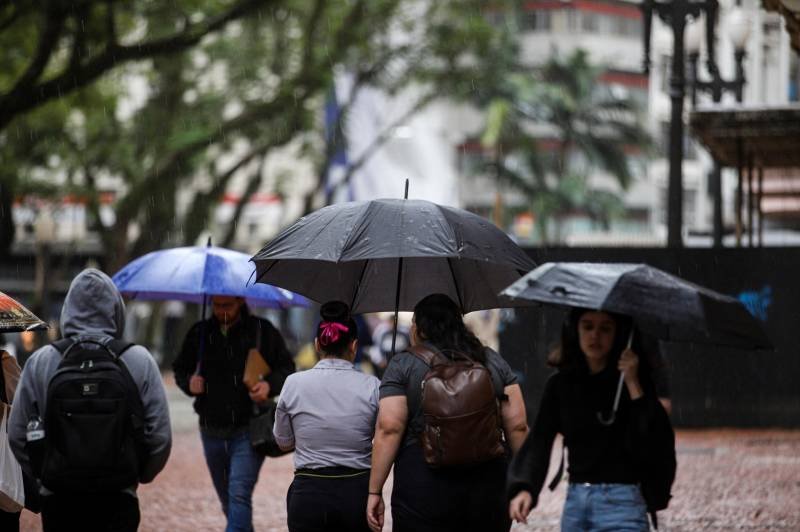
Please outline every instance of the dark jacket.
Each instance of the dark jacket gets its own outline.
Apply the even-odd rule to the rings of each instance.
[[[524,444],[513,458],[508,477],[508,496],[512,497],[524,489],[532,494],[535,505],[547,475],[554,438],[559,433],[563,435],[569,458],[568,470],[570,482],[613,483],[636,483],[640,481],[640,465],[646,447],[643,443],[647,437],[657,400],[651,384],[643,382],[644,396],[632,401],[625,386],[615,422],[609,426],[602,425],[596,417],[599,410],[607,417],[612,407],[619,375],[614,366],[597,374],[591,376],[585,368],[562,370],[552,375],[546,383],[536,420]]]
[[[205,336],[200,364],[200,375],[204,377],[206,385],[206,393],[195,397],[194,407],[199,416],[200,428],[204,433],[220,437],[228,437],[247,427],[253,412],[253,405],[246,387],[242,381],[248,351],[258,346],[262,355],[272,370],[266,380],[270,385],[270,397],[279,394],[286,378],[295,368],[293,360],[280,333],[270,322],[250,315],[243,306],[241,318],[224,335],[218,321],[214,317],[195,323],[186,336],[180,353],[173,365],[176,383],[186,394],[191,395],[188,382],[198,367],[198,357],[201,352],[201,334]],[[259,329],[261,334],[260,347],[256,339]]]

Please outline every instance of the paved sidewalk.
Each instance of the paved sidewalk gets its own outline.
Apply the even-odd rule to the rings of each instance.
[[[660,530],[664,532],[714,530],[800,531],[800,431],[756,430],[698,430],[678,432],[678,475],[673,492],[675,496],[668,510],[659,514]],[[206,468],[191,402],[178,390],[167,375],[165,379],[169,396],[174,436],[173,453],[165,469],[154,482],[139,488],[142,517],[140,531],[145,532],[195,532],[224,530],[225,523]],[[261,532],[286,530],[285,494],[292,479],[292,455],[276,459],[267,459],[261,472],[254,496],[254,519],[256,530]],[[557,531],[564,491],[564,483],[554,492],[544,491],[538,508],[532,512],[527,525],[514,525],[513,532]],[[38,516],[24,512],[21,529],[25,531],[41,531]],[[561,444],[555,448],[550,475],[555,470]]]

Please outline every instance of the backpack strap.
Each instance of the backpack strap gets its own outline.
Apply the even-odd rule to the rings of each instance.
[[[106,346],[114,355],[118,359],[130,348],[137,344],[127,341],[120,339],[114,339],[107,343]]]
[[[104,341],[100,341],[89,339],[82,339],[78,337],[63,338],[51,344],[62,356],[67,355],[69,350],[75,345],[81,343],[91,343],[103,347],[107,350],[117,359],[128,349],[136,344],[135,343],[119,339],[113,339]]]
[[[421,360],[431,368],[437,360],[441,362],[446,358],[439,353],[421,345],[416,345],[407,347],[407,351]]]
[[[63,355],[68,348],[75,342],[76,338],[72,337],[66,337],[68,338],[63,338],[59,340],[52,343],[51,346],[56,349],[59,353]]]

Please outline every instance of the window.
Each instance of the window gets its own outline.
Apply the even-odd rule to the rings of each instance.
[[[695,207],[697,198],[697,194],[696,190],[689,188],[684,188],[683,193],[683,226],[686,228],[695,226],[696,220],[696,211]],[[668,186],[661,189],[659,205],[659,218],[660,222],[666,225],[668,221]]]
[[[551,11],[542,9],[527,11],[521,16],[520,24],[523,31],[548,31],[552,28],[551,17]]]
[[[494,27],[501,27],[505,25],[505,21],[506,13],[502,10],[498,9],[484,12],[484,17],[488,23]]]
[[[657,66],[659,72],[660,82],[660,91],[666,94],[669,94],[669,85],[671,74],[671,66],[672,56],[664,54],[660,56],[660,61]]]
[[[599,18],[597,14],[589,12],[583,12],[581,15],[581,29],[586,32],[590,32],[593,33],[598,31],[599,27]]]

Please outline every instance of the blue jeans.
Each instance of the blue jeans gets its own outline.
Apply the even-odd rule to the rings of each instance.
[[[570,483],[568,489],[561,521],[561,532],[646,532],[650,530],[645,503],[639,486],[634,484],[586,484]]]
[[[247,430],[231,438],[222,438],[201,434],[204,453],[213,483],[227,520],[226,532],[249,532],[253,531],[252,516],[252,495],[264,457],[254,453],[250,443]]]

